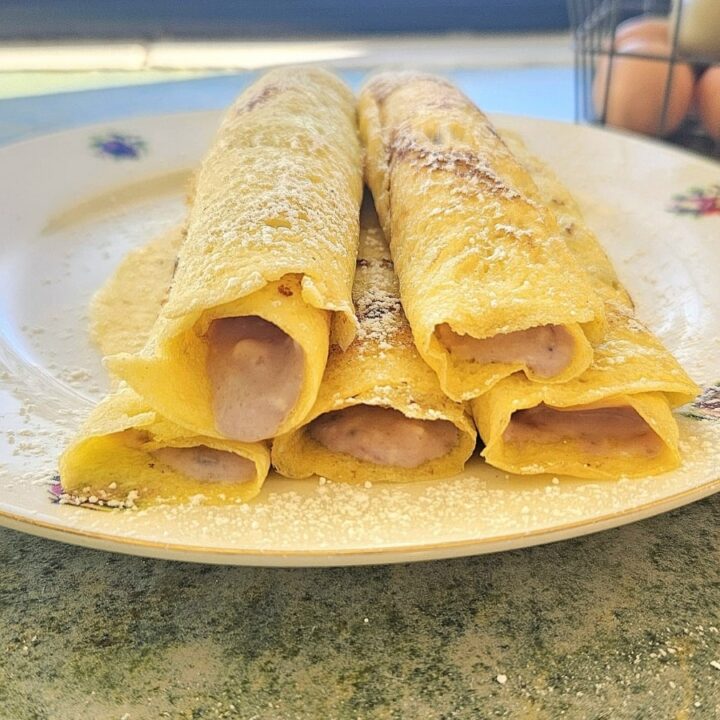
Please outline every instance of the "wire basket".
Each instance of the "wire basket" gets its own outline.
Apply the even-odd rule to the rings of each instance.
[[[692,107],[678,128],[668,133],[668,112],[673,78],[680,63],[690,65],[696,80],[710,65],[718,64],[718,58],[689,54],[679,50],[678,41],[682,18],[682,2],[678,3],[677,12],[669,18],[669,51],[668,55],[646,54],[616,47],[615,37],[618,26],[631,18],[646,16],[668,16],[672,8],[672,0],[567,0],[574,39],[575,85],[575,118],[577,122],[606,124],[615,57],[632,57],[667,63],[669,67],[664,89],[659,126],[653,134],[664,137],[668,140],[706,155],[720,157],[720,143],[713,140],[704,129]],[[603,86],[594,94],[594,84],[599,81]],[[603,71],[598,78],[600,63],[606,64]],[[595,102],[599,93],[600,103]]]

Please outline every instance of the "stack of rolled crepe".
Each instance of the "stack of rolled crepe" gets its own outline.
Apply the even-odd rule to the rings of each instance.
[[[228,503],[248,500],[258,493],[268,472],[270,461],[269,449],[262,443],[247,443],[197,436],[162,418],[139,396],[123,383],[114,378],[116,390],[95,408],[73,443],[61,457],[59,470],[64,491],[79,499],[94,497],[107,506],[121,505],[129,499],[162,499],[178,503],[201,495],[207,503]],[[90,312],[93,339],[104,355],[142,349],[165,300],[172,277],[175,258],[184,233],[180,226],[128,254],[113,275],[94,297]]]
[[[297,69],[271,72],[246,91],[231,108],[196,179],[189,216],[182,234],[141,258],[155,257],[162,278],[152,294],[159,316],[139,334],[130,325],[101,346],[122,351],[107,360],[119,380],[118,389],[97,408],[61,460],[61,479],[66,492],[112,500],[134,492],[141,497],[186,498],[200,494],[209,502],[246,501],[258,493],[269,469],[269,439],[274,438],[272,460],[282,474],[299,478],[317,474],[347,482],[418,480],[445,477],[461,471],[476,442],[471,411],[485,445],[483,455],[490,464],[517,473],[551,472],[598,478],[658,473],[678,465],[678,430],[670,408],[695,396],[696,387],[656,338],[634,318],[632,305],[595,237],[585,226],[573,200],[546,169],[513,140],[503,141],[483,114],[445,80],[425,75],[387,74],[371,81],[360,96],[360,131],[366,146],[367,177],[380,217],[367,201],[358,226],[362,187],[360,154],[352,95],[336,78],[320,70]],[[126,293],[130,265],[116,277],[116,289]],[[135,318],[143,324],[156,313],[147,306]],[[97,323],[103,332],[118,322]]]
[[[143,495],[180,496],[202,491],[205,496],[248,498],[257,493],[269,469],[267,439],[300,425],[315,403],[327,359],[332,313],[337,343],[344,348],[353,340],[356,324],[351,294],[359,232],[359,209],[362,196],[362,169],[353,95],[339,79],[320,69],[297,68],[270,72],[244,92],[230,108],[197,177],[183,241],[178,252],[172,284],[145,346],[137,353],[124,352],[107,359],[108,368],[127,385],[99,406],[61,460],[61,480],[65,491],[116,498],[135,477]]]
[[[600,478],[658,473],[678,465],[678,430],[670,408],[691,399],[698,390],[667,350],[633,317],[632,306],[597,240],[584,226],[570,197],[551,192],[540,165],[522,163],[485,117],[472,103],[446,81],[427,75],[385,74],[372,79],[360,96],[360,131],[367,148],[367,177],[390,243],[400,283],[401,295],[419,352],[437,373],[444,390],[456,399],[470,399],[488,463],[518,473],[553,472]],[[539,176],[543,190],[534,182],[532,170]]]
[[[486,445],[483,456],[492,464],[515,473],[553,472],[591,478],[614,478],[657,474],[677,467],[681,460],[678,447],[679,431],[671,410],[696,398],[699,389],[669,352],[651,332],[635,318],[633,305],[596,237],[586,225],[575,201],[550,170],[537,159],[531,156],[517,138],[509,137],[507,141],[515,153],[532,172],[541,200],[554,209],[565,232],[568,246],[581,264],[587,268],[597,292],[604,299],[608,328],[601,341],[595,344],[593,363],[582,376],[561,385],[530,383],[519,375],[508,378],[472,402],[473,413]]]
[[[435,373],[424,363],[413,344],[412,335],[401,305],[397,281],[388,247],[369,198],[363,208],[360,241],[353,293],[359,324],[357,337],[344,353],[337,345],[332,348],[318,398],[304,425],[274,440],[272,454],[273,463],[282,475],[299,478],[317,474],[335,480],[355,482],[393,481],[402,482],[446,477],[460,472],[475,447],[475,428],[463,405],[449,399],[442,391]]]

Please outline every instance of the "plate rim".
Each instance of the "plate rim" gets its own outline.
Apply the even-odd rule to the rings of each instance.
[[[210,547],[152,540],[143,540],[128,536],[119,536],[72,527],[59,527],[50,522],[17,514],[0,507],[0,526],[16,529],[15,525],[29,526],[31,534],[47,538],[50,534],[71,536],[66,541],[76,545],[83,545],[78,539],[95,540],[94,548],[133,554],[128,548],[140,548],[158,551],[146,555],[171,560],[205,562],[212,556],[247,559],[247,563],[225,563],[230,564],[262,565],[263,563],[250,561],[270,558],[331,560],[337,559],[367,558],[367,562],[340,562],[339,565],[371,564],[373,558],[384,555],[399,555],[397,560],[384,560],[388,563],[427,559],[438,559],[491,553],[550,543],[582,536],[640,521],[682,507],[720,492],[720,477],[705,483],[659,499],[593,518],[525,532],[491,536],[480,539],[467,539],[437,543],[408,544],[371,548],[355,547],[327,550],[268,550],[233,547]],[[306,566],[333,565],[323,561],[316,565],[308,563],[290,563],[290,565]],[[99,544],[106,544],[120,547],[102,548]],[[97,511],[100,512],[128,512],[124,510]],[[49,532],[33,532],[37,529]]]

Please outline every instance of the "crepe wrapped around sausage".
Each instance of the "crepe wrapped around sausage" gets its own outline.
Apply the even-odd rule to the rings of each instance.
[[[388,248],[370,201],[363,208],[360,245],[353,294],[360,324],[357,337],[345,352],[333,346],[317,401],[302,427],[275,439],[272,452],[273,464],[284,475],[297,478],[317,474],[340,482],[389,481],[401,482],[450,476],[460,472],[475,446],[476,432],[463,405],[452,401],[442,392],[436,376],[418,355],[399,299],[398,286]]]
[[[150,409],[145,401],[127,386],[123,386],[114,393],[105,398],[93,411],[77,437],[61,456],[59,463],[60,480],[64,493],[75,498],[89,498],[110,507],[121,507],[130,500],[132,504],[154,499],[180,502],[198,498],[208,504],[216,504],[248,501],[258,494],[268,473],[270,460],[268,446],[263,443],[245,443],[197,435],[166,420]]]
[[[694,399],[699,389],[660,341],[635,318],[631,301],[597,239],[585,224],[578,206],[568,192],[541,162],[527,153],[518,139],[507,137],[515,153],[533,173],[541,199],[555,207],[566,235],[569,248],[590,273],[597,290],[604,300],[608,325],[607,334],[595,345],[593,363],[581,376],[561,385],[532,383],[519,374],[502,380],[486,394],[472,401],[473,416],[486,447],[482,453],[488,463],[508,471],[522,474],[553,473],[600,479],[651,475],[671,470],[679,465],[678,426],[671,409]]]
[[[168,298],[144,348],[139,353],[118,355],[107,360],[109,369],[123,379],[163,416],[199,435],[247,441],[261,440],[299,425],[315,401],[327,358],[332,313],[342,316],[335,324],[338,343],[345,348],[356,332],[351,297],[362,187],[361,161],[353,95],[339,79],[320,69],[296,68],[271,71],[246,90],[230,108],[197,176],[186,231]]]
[[[503,377],[522,370],[533,381],[562,383],[581,374],[591,363],[592,350],[588,337],[600,337],[604,328],[602,304],[586,275],[566,247],[553,213],[538,200],[533,180],[502,141],[484,114],[448,82],[435,76],[387,73],[374,77],[362,91],[359,103],[359,128],[366,150],[366,173],[397,269],[402,300],[419,353],[438,375],[443,391],[459,401],[482,395]]]

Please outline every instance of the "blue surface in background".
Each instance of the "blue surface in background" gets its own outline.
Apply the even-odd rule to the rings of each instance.
[[[255,77],[254,72],[207,77],[199,79],[18,98],[0,101],[0,144],[67,128],[130,117],[209,109],[219,109],[228,106],[236,95]],[[459,70],[444,73],[455,82],[486,112],[501,112],[568,121],[573,120],[573,72],[571,67],[536,67],[512,69]],[[339,74],[356,90],[366,75],[365,71],[345,71]]]
[[[362,0],[204,0],[39,0],[0,0],[0,39],[96,39],[100,38],[153,40],[172,38],[259,38],[396,33],[432,33],[494,31],[507,32],[558,30],[568,28],[567,0]]]

